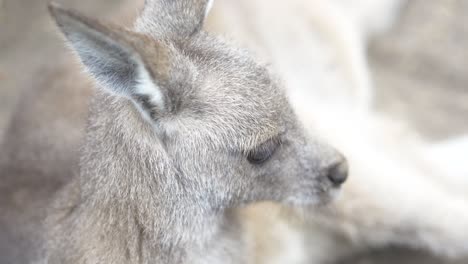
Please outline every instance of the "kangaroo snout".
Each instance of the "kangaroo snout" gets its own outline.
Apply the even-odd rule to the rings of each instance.
[[[335,162],[330,166],[326,169],[325,174],[326,172],[326,176],[335,186],[339,186],[342,184],[347,180],[349,171],[349,167],[346,158],[342,157],[336,162]]]

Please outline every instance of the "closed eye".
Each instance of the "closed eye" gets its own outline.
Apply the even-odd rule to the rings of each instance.
[[[247,160],[252,164],[259,165],[264,163],[270,159],[273,155],[275,151],[278,147],[280,143],[278,139],[270,139],[249,151],[247,155]]]

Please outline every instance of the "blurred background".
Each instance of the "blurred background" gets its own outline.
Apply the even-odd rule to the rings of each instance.
[[[377,110],[404,121],[426,139],[435,141],[463,134],[468,132],[468,51],[468,0],[411,0],[403,5],[394,25],[387,31],[371,37],[368,47],[368,58],[373,81],[375,86]],[[23,89],[31,86],[35,82],[30,77],[43,66],[64,54],[65,49],[46,12],[46,0],[0,0],[0,139],[5,130],[11,113]],[[118,17],[120,23],[133,17],[137,10],[138,4],[130,0],[61,0],[66,6],[77,8],[87,13],[112,20]],[[443,261],[426,253],[400,249],[391,249],[366,253],[344,261],[343,263],[467,263]]]
[[[401,118],[406,119],[423,135],[434,140],[465,133],[468,129],[468,123],[466,119],[468,108],[468,78],[466,66],[468,55],[466,48],[468,44],[468,29],[467,24],[468,2],[461,0],[412,0],[407,2],[391,31],[371,41],[369,58],[378,96],[379,105],[382,110],[390,112]]]

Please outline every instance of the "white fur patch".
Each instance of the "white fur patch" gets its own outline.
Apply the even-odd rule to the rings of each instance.
[[[150,76],[148,72],[143,65],[139,65],[138,70],[138,74],[137,85],[135,89],[134,93],[138,95],[148,96],[149,102],[159,110],[163,111],[165,103],[163,94],[160,89],[155,83]],[[144,109],[142,105],[134,100],[130,94],[130,98],[137,108],[142,114],[142,115],[147,121],[151,122],[153,121],[147,109]]]
[[[139,68],[138,72],[139,72],[138,84],[136,88],[136,93],[141,95],[145,95],[149,96],[150,100],[151,103],[158,108],[158,109],[163,110],[164,106],[164,98],[162,93],[160,89],[154,82],[151,78],[144,66],[140,65]]]

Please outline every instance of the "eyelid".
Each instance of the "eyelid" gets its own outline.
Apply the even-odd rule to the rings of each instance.
[[[276,148],[280,146],[285,142],[284,139],[284,134],[286,134],[286,131],[283,131],[273,136],[268,138],[269,139],[264,140],[260,143],[255,144],[253,147],[249,148],[245,148],[240,152],[243,153],[244,155],[248,155],[251,152],[259,149],[267,145],[274,146]]]
[[[281,137],[279,136],[275,136],[259,144],[255,147],[250,150],[251,151],[257,151],[266,150],[271,151],[279,147],[282,143]]]
[[[282,134],[278,134],[280,135],[277,135],[266,140],[264,142],[257,146],[258,147],[263,145],[270,144],[278,145],[282,144],[283,140],[282,139]]]

